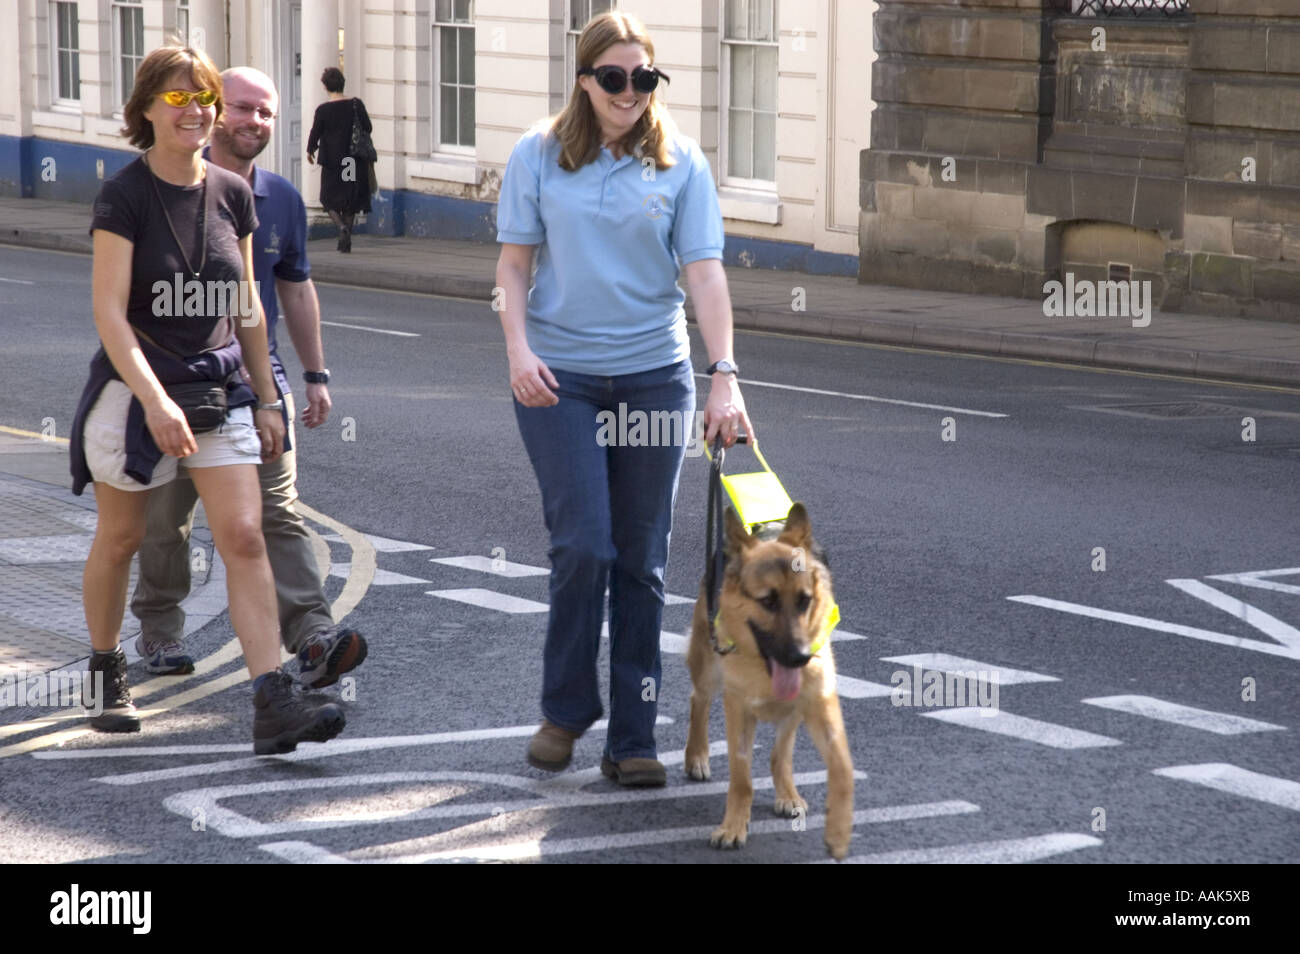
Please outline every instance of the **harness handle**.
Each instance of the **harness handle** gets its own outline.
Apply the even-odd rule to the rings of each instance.
[[[707,445],[705,449],[711,464],[710,469],[706,526],[706,564],[705,573],[706,607],[710,646],[717,654],[724,655],[734,651],[737,646],[733,643],[725,649],[718,644],[716,630],[716,620],[722,579],[725,567],[725,522],[724,517],[725,499],[721,480],[725,451],[721,437],[717,437],[711,454]],[[737,443],[748,443],[748,436],[743,434],[737,437]]]

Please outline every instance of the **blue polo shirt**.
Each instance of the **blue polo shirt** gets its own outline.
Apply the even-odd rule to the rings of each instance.
[[[282,394],[290,394],[290,388],[284,367],[278,354],[276,331],[279,316],[275,282],[277,278],[292,282],[304,282],[310,277],[310,267],[307,255],[307,225],[305,204],[298,190],[284,177],[254,165],[251,183],[259,224],[253,235],[252,245],[254,277],[258,283],[260,298],[267,322],[268,340],[273,373]],[[205,147],[204,157],[208,159],[208,151]]]
[[[267,323],[268,342],[273,375],[281,395],[289,395],[291,391],[277,348],[278,299],[276,293],[275,278],[298,283],[310,278],[310,267],[307,256],[307,228],[305,204],[299,192],[288,179],[254,165],[250,184],[254,196],[259,225],[253,234],[252,247],[254,278],[258,283],[259,295]],[[293,450],[290,435],[291,429],[287,405],[283,413],[285,423],[284,451]],[[209,160],[209,147],[204,147],[203,157]]]
[[[617,159],[604,147],[596,159],[573,173],[559,167],[559,141],[541,124],[524,135],[513,149],[503,178],[497,212],[498,242],[538,246],[536,274],[528,297],[526,332],[530,349],[549,366],[580,373],[609,376],[641,372],[676,363],[690,356],[679,267],[701,259],[723,258],[724,232],[714,181],[706,158],[693,140],[677,133],[669,143],[675,165],[661,170],[630,155]]]

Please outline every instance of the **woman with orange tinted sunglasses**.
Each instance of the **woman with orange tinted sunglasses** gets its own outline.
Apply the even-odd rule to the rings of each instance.
[[[93,479],[98,513],[96,532],[83,577],[83,600],[93,651],[88,668],[101,687],[89,705],[93,728],[109,732],[137,732],[141,726],[127,686],[127,659],[119,643],[130,564],[144,534],[148,491],[179,477],[182,465],[203,501],[216,546],[227,567],[230,616],[255,686],[254,750],[260,754],[291,751],[299,741],[325,741],[341,732],[345,720],[337,705],[311,706],[294,693],[292,680],[279,669],[278,617],[270,568],[261,531],[261,494],[256,465],[282,453],[284,429],[258,294],[252,290],[251,236],[257,223],[252,192],[246,180],[202,159],[201,151],[223,106],[219,73],[203,52],[171,45],[153,51],[142,61],[124,112],[124,135],[145,153],[104,182],[93,209],[93,313],[102,346],[94,357],[71,434],[74,494]]]

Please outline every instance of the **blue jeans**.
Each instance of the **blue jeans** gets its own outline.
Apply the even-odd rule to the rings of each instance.
[[[672,514],[681,466],[693,431],[695,389],[691,364],[688,360],[646,372],[608,377],[556,370],[558,405],[532,409],[515,402],[516,418],[541,489],[546,524],[551,538],[550,610],[544,652],[542,716],[569,731],[583,732],[603,714],[596,666],[607,585],[610,593],[610,722],[604,754],[615,762],[634,757],[657,758],[654,735],[661,671],[659,644]],[[667,411],[682,424],[675,440],[664,441],[659,429],[636,431],[637,410],[650,420],[651,411]],[[625,438],[619,434],[618,416],[628,422]]]

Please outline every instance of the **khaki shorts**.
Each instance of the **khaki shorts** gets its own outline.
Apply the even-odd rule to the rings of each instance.
[[[195,436],[198,451],[183,460],[164,454],[155,466],[150,484],[142,484],[125,474],[126,457],[125,434],[127,416],[133,394],[123,382],[112,379],[106,385],[84,423],[83,444],[87,463],[94,480],[124,491],[144,491],[167,484],[177,477],[179,463],[190,469],[244,464],[259,465],[261,461],[261,442],[254,427],[252,409],[246,406],[232,410],[224,424],[215,431]]]

